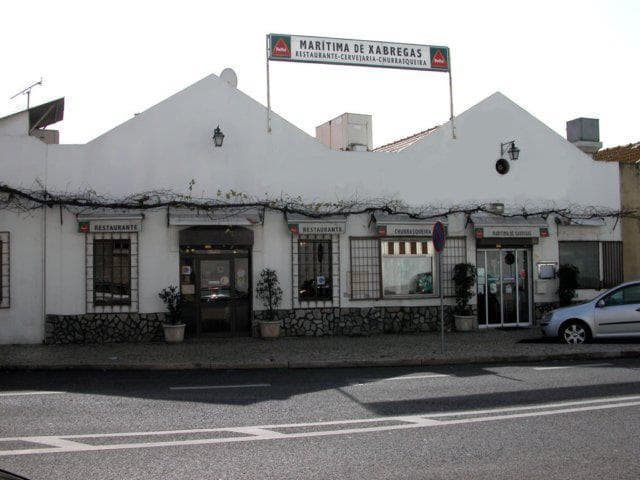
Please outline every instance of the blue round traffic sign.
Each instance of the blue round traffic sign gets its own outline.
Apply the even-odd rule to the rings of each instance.
[[[444,249],[445,241],[446,237],[445,233],[445,229],[443,223],[439,221],[437,221],[434,226],[433,229],[432,237],[435,251],[439,253]]]

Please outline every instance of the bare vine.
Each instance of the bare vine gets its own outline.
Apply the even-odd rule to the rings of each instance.
[[[631,209],[619,210],[604,207],[572,205],[560,207],[554,205],[538,207],[516,207],[497,214],[491,203],[480,203],[464,205],[436,205],[410,206],[398,199],[360,199],[356,197],[332,202],[307,202],[301,197],[282,196],[275,198],[258,199],[233,190],[225,192],[218,190],[215,197],[209,198],[204,197],[194,198],[192,192],[195,181],[191,181],[186,195],[167,190],[152,190],[118,198],[102,195],[90,189],[75,193],[50,191],[44,188],[28,189],[14,187],[0,182],[0,209],[28,212],[44,207],[60,207],[77,212],[96,210],[129,211],[142,211],[163,208],[176,208],[194,210],[203,213],[209,213],[260,208],[314,218],[380,213],[391,215],[403,215],[413,219],[434,219],[456,214],[490,213],[504,217],[547,217],[554,215],[566,220],[604,218],[631,218],[640,219],[640,211]]]

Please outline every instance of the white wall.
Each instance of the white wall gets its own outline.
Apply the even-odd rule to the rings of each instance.
[[[19,136],[28,134],[29,122],[29,116],[28,112],[24,111],[0,119],[0,131],[2,131],[4,135]]]
[[[0,209],[0,231],[10,232],[10,308],[0,309],[0,344],[15,343],[38,343],[42,341],[44,336],[43,307],[43,292],[42,237],[43,228],[42,213],[40,209],[24,214],[17,214],[13,212]]]

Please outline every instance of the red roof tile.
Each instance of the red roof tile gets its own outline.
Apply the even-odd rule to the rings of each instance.
[[[600,161],[610,161],[622,163],[634,163],[640,160],[640,142],[632,143],[627,145],[614,147],[602,150],[594,154],[593,159]]]
[[[438,128],[438,126],[422,131],[410,136],[385,145],[378,147],[373,150],[375,152],[381,152],[396,153],[401,151],[416,143],[423,138],[428,134]]]

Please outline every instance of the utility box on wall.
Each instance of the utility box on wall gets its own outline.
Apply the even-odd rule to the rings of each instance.
[[[372,151],[372,119],[371,115],[349,113],[345,113],[317,127],[316,128],[316,137],[319,141],[333,150],[350,151]]]

